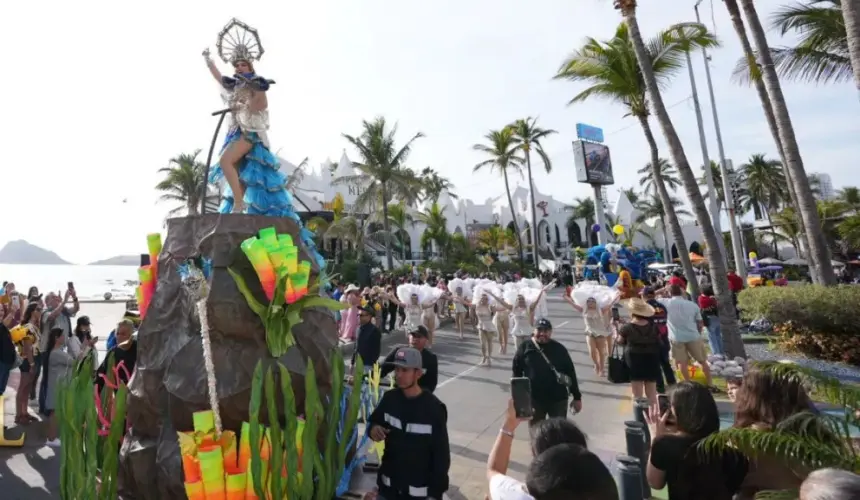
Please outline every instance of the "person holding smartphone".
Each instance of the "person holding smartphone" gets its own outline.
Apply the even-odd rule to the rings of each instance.
[[[71,320],[79,311],[80,307],[73,283],[69,281],[67,289],[64,293],[48,293],[45,299],[45,310],[42,316],[41,329],[41,337],[39,341],[39,353],[47,352],[50,332],[53,328],[62,328],[64,338],[68,339],[73,332]],[[47,395],[47,379],[43,376],[39,385],[39,413],[45,415],[45,399]],[[42,356],[40,353],[35,360],[36,365],[35,376],[37,379],[41,371]],[[30,395],[31,400],[35,399],[36,379],[34,383]],[[71,298],[72,307],[65,306]]]

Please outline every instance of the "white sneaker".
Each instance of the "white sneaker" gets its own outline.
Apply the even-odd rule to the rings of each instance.
[[[61,446],[61,442],[59,438],[54,439],[46,441],[46,446],[57,448]]]

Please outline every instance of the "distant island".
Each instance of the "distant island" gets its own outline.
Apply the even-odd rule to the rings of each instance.
[[[9,264],[40,265],[67,265],[71,263],[63,259],[53,252],[29,243],[23,240],[9,241],[0,251],[0,263]]]
[[[121,255],[102,260],[96,261],[87,265],[96,266],[140,266],[140,255]]]

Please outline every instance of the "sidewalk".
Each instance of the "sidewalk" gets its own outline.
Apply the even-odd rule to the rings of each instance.
[[[27,434],[22,448],[0,448],[0,483],[2,490],[0,496],[5,500],[26,500],[53,499],[60,498],[59,492],[60,468],[59,450],[45,446],[46,436],[46,423],[41,421],[22,426],[15,424],[15,400],[19,378],[19,371],[14,371],[10,376],[9,384],[5,392],[3,403],[4,435],[7,439],[17,439],[23,431]],[[33,400],[30,404],[30,414],[37,416],[37,402]]]

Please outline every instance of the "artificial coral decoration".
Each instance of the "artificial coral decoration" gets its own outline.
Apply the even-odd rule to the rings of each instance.
[[[294,343],[292,328],[302,322],[301,311],[309,307],[325,307],[334,311],[342,309],[346,306],[333,300],[319,296],[319,280],[311,284],[311,262],[298,260],[299,248],[293,244],[292,236],[285,234],[276,234],[274,228],[267,228],[259,231],[259,237],[252,237],[242,242],[241,248],[253,267],[269,303],[262,304],[256,300],[242,277],[235,270],[228,268],[230,274],[251,308],[261,319],[264,324],[268,349],[274,357],[281,357]]]
[[[234,432],[227,430],[220,433],[216,433],[214,412],[208,410],[193,413],[194,432],[179,432],[178,437],[185,481],[185,489],[189,500],[246,500],[247,475],[245,469],[239,467],[236,436]]]
[[[201,337],[204,359],[204,364],[207,376],[207,386],[210,405],[214,419],[214,426],[216,437],[220,438],[222,428],[217,391],[217,382],[212,353],[206,303],[209,291],[208,280],[211,276],[211,260],[203,258],[189,260],[179,266],[178,270],[184,287],[195,302],[201,328]]]
[[[249,431],[251,457],[249,470],[254,493],[259,498],[300,500],[321,499],[330,500],[341,489],[348,470],[346,460],[349,450],[356,444],[358,415],[364,403],[362,399],[363,389],[356,390],[344,383],[344,363],[340,350],[336,348],[332,354],[331,390],[324,402],[320,397],[313,363],[308,363],[305,375],[305,399],[303,420],[298,417],[290,372],[277,361],[265,368],[262,360],[256,367],[252,384]],[[260,410],[265,396],[270,428],[263,427],[260,422]],[[360,356],[357,360],[356,373],[364,373]],[[353,460],[350,465],[353,469],[360,461]],[[281,427],[281,415],[286,426]],[[253,443],[267,443],[261,447]]]
[[[95,358],[92,352],[77,364],[73,377],[62,381],[58,394],[57,414],[59,425],[59,434],[62,444],[60,451],[60,493],[63,500],[115,500],[117,496],[118,453],[125,430],[126,405],[128,390],[119,377],[119,372],[125,370],[122,362],[115,367],[112,356],[108,361],[108,376],[104,376],[105,384],[100,395],[97,391],[94,403],[92,374],[95,370]]]
[[[139,286],[135,290],[135,294],[138,304],[141,321],[144,319],[150,303],[154,294],[157,281],[157,267],[158,257],[162,248],[161,236],[158,232],[147,235],[147,244],[150,264],[142,266],[138,269]]]

